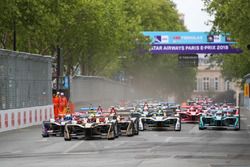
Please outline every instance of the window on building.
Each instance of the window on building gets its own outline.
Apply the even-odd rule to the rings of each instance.
[[[198,85],[197,78],[195,81],[194,90],[197,91],[198,89]]]
[[[230,90],[230,82],[227,80],[225,83],[225,89],[226,91]]]
[[[203,80],[203,90],[205,91],[209,90],[209,78],[208,77],[204,77]]]
[[[214,86],[215,86],[215,90],[218,90],[219,88],[219,81],[217,77],[216,76],[214,83],[215,81]]]

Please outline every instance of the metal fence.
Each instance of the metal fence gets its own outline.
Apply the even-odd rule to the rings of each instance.
[[[19,108],[39,106],[48,105],[52,103],[52,98],[51,91],[52,93],[51,72],[51,64],[52,58],[48,56],[43,56],[39,55],[20,52],[16,52],[5,50],[0,49],[0,110],[13,109]]]

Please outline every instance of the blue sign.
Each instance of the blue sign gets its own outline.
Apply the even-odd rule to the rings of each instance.
[[[149,32],[145,31],[147,32],[142,32],[144,36],[146,36],[150,38],[151,44],[234,44],[237,42],[232,41],[228,33],[224,34],[214,34],[207,32]]]
[[[69,87],[69,76],[65,76],[64,79],[64,85],[63,83],[64,89],[68,89]]]

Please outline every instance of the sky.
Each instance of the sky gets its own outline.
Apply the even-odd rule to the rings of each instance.
[[[184,22],[188,30],[192,32],[202,32],[206,31],[206,32],[210,31],[211,27],[211,25],[206,25],[205,22],[212,18],[204,11],[201,10],[204,8],[202,0],[172,0],[173,2],[177,4],[177,8],[179,11],[179,12],[184,14]]]

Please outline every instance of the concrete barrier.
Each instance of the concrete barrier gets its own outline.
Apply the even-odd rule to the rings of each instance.
[[[0,132],[16,129],[23,128],[35,125],[39,125],[45,120],[49,120],[49,119],[54,117],[53,110],[53,105],[48,105],[46,106],[41,106],[26,108],[14,109],[4,110],[0,110]]]

